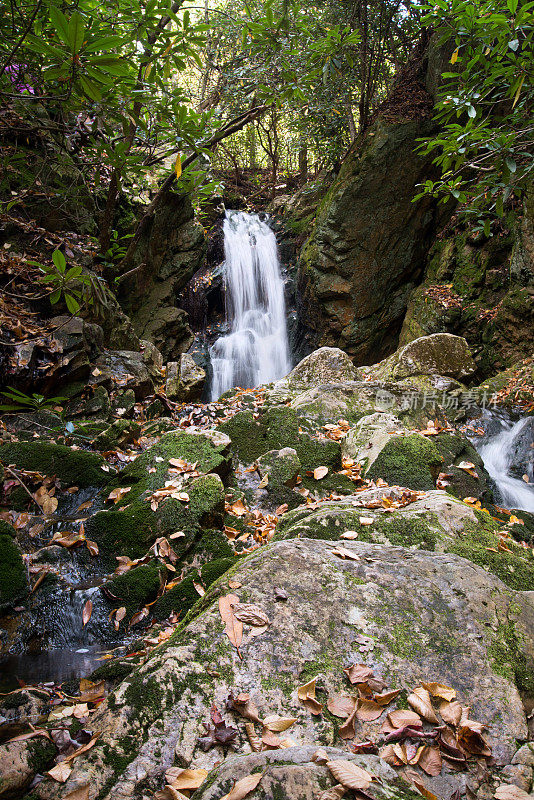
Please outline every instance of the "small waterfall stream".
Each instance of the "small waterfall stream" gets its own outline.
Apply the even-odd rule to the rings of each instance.
[[[287,332],[283,281],[281,276],[275,235],[268,225],[258,215],[237,211],[227,211],[224,226],[226,311],[229,333],[216,340],[210,350],[213,373],[211,396],[213,401],[230,388],[237,386],[248,388],[273,381],[287,374],[291,369]]]
[[[534,513],[534,471],[533,467],[534,419],[530,417],[524,417],[515,422],[505,417],[493,415],[486,412],[487,427],[485,436],[479,442],[474,442],[488,472],[495,484],[499,498],[499,502],[506,507],[518,509]],[[528,478],[528,482],[524,481],[523,474]]]

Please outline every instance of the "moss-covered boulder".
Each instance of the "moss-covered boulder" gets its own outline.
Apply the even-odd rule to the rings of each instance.
[[[400,485],[415,490],[425,490],[435,488],[436,480],[443,464],[443,458],[436,446],[430,439],[416,433],[403,436],[395,436],[388,441],[378,455],[366,473],[367,477],[373,479],[381,478],[391,485]]]
[[[180,500],[170,497],[162,501],[155,510],[152,510],[150,500],[150,487],[140,491],[141,487],[137,485],[137,490],[130,503],[125,502],[129,494],[124,496],[125,501],[122,506],[109,511],[99,511],[86,522],[86,535],[97,542],[105,557],[112,558],[117,555],[125,555],[134,558],[142,557],[158,537],[171,535],[178,532],[183,532],[184,536],[176,540],[174,549],[181,555],[190,549],[204,527],[222,526],[224,510],[224,489],[220,476],[213,474],[208,474],[194,479],[184,485],[188,500]]]
[[[291,392],[299,389],[302,390],[320,384],[335,382],[347,382],[356,379],[356,370],[351,360],[347,354],[338,348],[334,347],[323,347],[314,351],[302,359],[287,376],[275,384],[275,391],[286,391]]]
[[[534,591],[534,557],[530,550],[513,541],[506,530],[486,511],[475,509],[442,491],[429,491],[419,499],[401,508],[391,507],[388,502],[399,498],[401,493],[386,489],[366,491],[337,502],[324,502],[317,509],[300,508],[288,512],[279,520],[274,540],[301,538],[335,541],[345,538],[352,538],[377,544],[390,544],[412,549],[455,553],[491,572],[511,588],[521,591]],[[506,547],[499,545],[500,534],[505,535]],[[381,504],[385,496],[386,504]]]
[[[127,419],[117,419],[98,434],[94,440],[93,445],[97,450],[106,451],[124,447],[125,445],[133,443],[139,436],[141,432],[141,426],[137,423]]]
[[[526,691],[534,664],[534,605],[524,593],[511,590],[490,572],[458,556],[363,542],[343,542],[353,558],[340,558],[331,542],[303,540],[275,542],[250,554],[235,567],[230,578],[239,602],[257,605],[271,622],[261,635],[251,636],[248,625],[238,651],[226,633],[219,609],[219,598],[230,591],[226,577],[215,582],[189,612],[180,628],[109,695],[94,716],[94,726],[103,733],[92,749],[74,762],[72,775],[62,787],[46,779],[34,789],[39,800],[59,800],[84,782],[101,800],[154,794],[164,783],[165,771],[174,766],[220,770],[200,788],[199,796],[211,800],[228,791],[237,777],[262,769],[266,791],[280,774],[286,781],[274,795],[260,789],[256,797],[301,798],[300,789],[289,780],[305,763],[313,771],[311,756],[294,758],[290,749],[260,754],[262,761],[240,761],[251,757],[244,719],[227,709],[228,692],[247,691],[262,718],[274,714],[295,719],[289,734],[298,748],[338,747],[351,759],[350,746],[339,737],[340,721],[327,712],[327,701],[339,693],[353,693],[342,668],[357,662],[367,663],[388,688],[404,692],[384,707],[378,720],[357,723],[357,740],[378,740],[387,713],[405,706],[406,692],[423,682],[436,682],[452,687],[460,704],[469,708],[469,718],[482,724],[493,758],[461,772],[444,767],[439,775],[427,776],[415,764],[411,767],[428,790],[447,798],[467,785],[477,797],[490,796],[503,768],[511,763],[519,741],[527,739],[527,727],[520,692]],[[206,749],[206,729],[214,703],[235,730],[231,752],[220,744]],[[371,788],[380,798],[405,798],[403,784],[391,783],[384,766],[355,758],[383,779]],[[322,714],[313,714],[297,697],[297,687],[316,677],[316,696],[324,706]],[[325,791],[331,784],[317,766],[317,790]],[[275,589],[284,590],[288,600],[278,603]]]
[[[201,594],[195,584],[206,589],[232,567],[238,559],[232,554],[208,562],[198,569],[191,570],[183,580],[160,597],[151,609],[156,619],[162,620],[170,616],[173,612],[179,614],[182,620],[188,611],[199,601]]]
[[[0,460],[7,465],[11,464],[20,469],[33,470],[48,476],[56,476],[61,482],[63,486],[71,486],[75,485],[81,488],[102,486],[108,482],[110,478],[109,471],[103,471],[104,466],[109,470],[105,461],[100,455],[80,450],[74,450],[66,446],[40,440],[35,440],[27,442],[13,442],[0,445]]]
[[[126,607],[126,615],[128,619],[139,610],[156,599],[166,572],[165,568],[161,562],[155,559],[146,564],[142,564],[121,575],[115,576],[110,580],[103,584],[102,589],[106,597],[113,601],[114,605]]]
[[[0,609],[14,605],[27,593],[29,586],[27,569],[19,549],[14,539],[16,530],[2,520],[0,527]]]
[[[375,381],[388,382],[404,381],[405,384],[413,383],[416,378],[432,378],[432,376],[448,377],[460,382],[471,376],[477,369],[465,339],[446,333],[437,333],[418,338],[405,345],[383,361],[370,367],[360,367],[359,375]],[[431,380],[428,385],[430,389],[433,385]]]

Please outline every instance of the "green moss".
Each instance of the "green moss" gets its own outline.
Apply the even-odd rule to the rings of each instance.
[[[520,692],[530,699],[534,699],[534,664],[528,663],[521,645],[521,640],[511,619],[507,619],[505,623],[499,624],[495,637],[488,647],[488,654],[492,667],[496,673],[508,679],[514,680]]]
[[[389,651],[400,657],[408,659],[422,654],[423,648],[421,644],[417,639],[412,620],[407,619],[395,623],[387,628],[387,644]]]
[[[156,598],[160,585],[160,576],[166,571],[160,561],[154,560],[149,563],[137,566],[122,575],[117,576],[103,586],[117,598],[117,604],[126,607],[126,616],[129,617]]]
[[[135,660],[131,659],[127,661],[123,661],[116,659],[103,664],[99,667],[90,675],[90,679],[94,682],[105,680],[111,683],[118,683],[128,676],[136,666]]]
[[[28,442],[7,443],[0,446],[0,460],[6,464],[14,464],[17,468],[37,471],[49,476],[56,476],[66,487],[75,485],[83,488],[95,486],[102,486],[109,481],[109,476],[101,467],[107,464],[100,455],[79,450],[72,450],[66,446],[39,440]]]
[[[424,437],[417,434],[394,437],[384,447],[370,468],[367,474],[367,478],[382,478],[390,484],[396,484],[409,487],[414,490],[426,490],[435,488],[435,481],[443,462],[442,458],[435,444]]]
[[[43,773],[53,765],[53,761],[57,753],[55,745],[50,741],[42,737],[36,737],[28,742],[28,764],[34,773]]]
[[[497,525],[491,520],[488,524],[485,520],[489,516],[486,511],[484,515],[479,514],[479,525],[466,523],[464,529],[464,535],[461,540],[455,542],[447,548],[447,552],[453,553],[483,567],[503,581],[510,588],[520,591],[534,591],[534,557],[531,552],[514,543],[510,543],[511,552],[499,550],[499,538],[494,531]]]
[[[142,724],[146,723],[150,724],[153,720],[160,716],[164,705],[164,691],[155,678],[150,675],[143,674],[136,672],[131,675],[128,686],[125,692],[124,697],[126,703],[132,707]]]
[[[435,551],[438,538],[436,531],[432,529],[427,521],[420,518],[412,517],[412,518],[396,515],[395,517],[387,518],[383,516],[379,517],[377,526],[379,530],[389,541],[392,545],[396,545],[404,547],[414,547],[431,551]]]
[[[18,600],[25,595],[28,589],[28,582],[26,569],[20,552],[17,545],[12,537],[9,533],[0,534],[0,608],[8,605],[12,605]]]
[[[15,538],[16,536],[16,532],[15,528],[4,520],[0,518],[0,536],[6,535]]]

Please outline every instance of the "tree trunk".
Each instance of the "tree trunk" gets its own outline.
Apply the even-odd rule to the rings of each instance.
[[[301,183],[303,184],[307,181],[308,175],[308,153],[306,141],[302,140],[298,155],[299,171],[299,175]]]

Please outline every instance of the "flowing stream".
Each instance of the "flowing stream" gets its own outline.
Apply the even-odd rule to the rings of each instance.
[[[291,369],[287,332],[283,281],[281,276],[275,235],[266,222],[257,215],[238,211],[227,211],[224,226],[226,311],[229,333],[217,339],[210,349],[213,376],[211,393],[213,401],[232,387],[250,388],[273,381],[287,374]]]
[[[533,468],[534,418],[524,417],[515,422],[509,419],[492,415],[486,417],[488,424],[485,436],[476,445],[479,453],[490,476],[495,484],[500,501],[505,507],[518,509],[534,513],[534,472]]]

